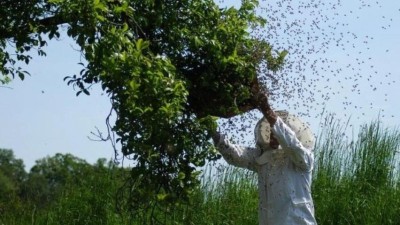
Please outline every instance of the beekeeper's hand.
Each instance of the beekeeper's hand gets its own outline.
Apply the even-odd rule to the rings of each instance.
[[[214,145],[218,144],[220,140],[222,135],[221,134],[219,131],[215,131],[211,136],[214,142]]]
[[[257,107],[264,116],[268,121],[271,126],[273,126],[275,123],[277,119],[277,115],[275,113],[272,109],[268,100],[268,95],[264,93],[260,92],[256,94],[255,94],[253,98],[253,102],[257,105]]]

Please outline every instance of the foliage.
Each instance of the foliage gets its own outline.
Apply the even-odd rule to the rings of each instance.
[[[123,220],[123,213],[117,214],[115,208],[115,199],[116,193],[128,171],[124,169],[115,167],[110,161],[107,165],[105,159],[99,159],[96,164],[91,165],[83,160],[69,154],[58,154],[38,160],[27,175],[27,179],[18,184],[13,184],[12,189],[22,190],[14,194],[11,198],[1,199],[0,204],[0,224],[93,224],[122,224]],[[12,168],[11,163],[1,167],[0,174],[8,169]],[[0,197],[4,197],[3,192]]]
[[[70,177],[65,185],[61,194],[57,200],[53,202],[52,207],[58,210],[50,210],[48,217],[52,222],[54,224],[92,224],[94,225],[121,224],[122,218],[122,214],[118,215],[115,210],[115,194],[120,183],[116,178],[122,178],[117,174],[121,172],[118,168],[113,167],[112,164],[106,165],[102,162],[98,161],[96,165],[85,167],[80,176],[78,176]],[[75,179],[79,177],[79,180]]]
[[[21,191],[21,187],[26,178],[26,173],[24,169],[24,165],[22,159],[16,159],[12,150],[4,149],[0,149],[0,215],[4,213],[10,212],[14,210],[17,210],[19,206],[18,197]],[[11,205],[6,204],[9,202],[12,202],[15,201],[15,204]]]
[[[208,130],[215,128],[215,119],[210,115],[230,117],[255,108],[250,100],[252,87],[258,87],[257,68],[261,63],[266,64],[271,71],[277,71],[283,63],[286,52],[273,52],[271,47],[266,41],[253,38],[249,33],[250,28],[265,25],[265,20],[255,15],[255,8],[259,2],[255,0],[243,0],[240,8],[219,8],[215,1],[185,0],[181,1],[159,0],[134,1],[122,0],[96,0],[92,1],[72,0],[51,0],[17,1],[6,0],[0,2],[0,71],[4,76],[1,82],[6,82],[12,77],[19,76],[22,80],[28,72],[19,67],[18,61],[28,64],[31,58],[31,51],[35,50],[40,55],[45,55],[44,48],[48,40],[60,37],[62,27],[67,30],[67,35],[76,41],[85,59],[84,67],[78,75],[66,77],[67,83],[78,87],[77,95],[84,93],[89,95],[90,85],[100,83],[103,89],[109,96],[117,116],[116,124],[111,128],[117,135],[124,155],[130,155],[137,162],[132,171],[132,182],[128,190],[133,190],[130,201],[132,208],[155,201],[174,202],[179,199],[187,200],[194,187],[199,184],[196,167],[203,166],[206,160],[215,160],[219,156],[210,148]],[[147,187],[147,192],[141,192],[143,187]]]
[[[35,206],[40,207],[45,206],[57,199],[68,182],[73,179],[74,184],[81,182],[84,175],[89,166],[89,164],[83,160],[76,157],[70,154],[62,154],[58,153],[52,157],[47,157],[36,161],[36,164],[32,167],[27,179],[24,183],[22,195],[26,200],[41,203]]]

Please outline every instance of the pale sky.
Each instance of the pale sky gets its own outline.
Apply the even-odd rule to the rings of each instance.
[[[51,41],[45,50],[48,57],[35,57],[28,66],[23,66],[32,74],[23,81],[16,79],[5,87],[0,87],[0,125],[0,148],[12,149],[17,157],[23,159],[27,170],[34,165],[35,160],[58,153],[71,153],[92,163],[101,157],[109,159],[113,157],[114,153],[109,143],[95,142],[88,139],[91,131],[96,131],[95,126],[105,132],[104,121],[110,109],[110,104],[107,96],[101,94],[100,86],[93,86],[90,97],[82,94],[78,98],[75,91],[62,80],[66,76],[78,74],[82,67],[78,65],[80,58],[79,52],[74,49],[73,42],[65,36],[58,41]],[[394,127],[400,125],[400,108],[399,104],[400,76],[399,62],[400,56],[400,1],[394,0],[385,0],[376,5],[376,1],[366,1],[356,0],[343,2],[341,7],[338,11],[342,16],[337,20],[349,25],[337,27],[345,32],[350,31],[358,36],[354,40],[345,35],[344,46],[331,46],[323,57],[333,61],[322,64],[317,73],[326,73],[330,80],[322,79],[316,84],[319,88],[329,86],[334,90],[329,93],[335,93],[328,101],[315,103],[312,115],[302,118],[310,124],[314,131],[319,129],[317,116],[323,109],[322,103],[326,111],[336,113],[340,119],[351,115],[354,126],[376,119],[380,113],[384,125]],[[359,81],[360,94],[350,90],[354,84],[352,80],[346,82],[346,77],[352,77],[355,70],[364,76]],[[276,107],[287,108],[295,114],[304,109],[293,109],[291,101],[283,103],[275,103]],[[332,68],[342,69],[337,77],[329,73]],[[327,15],[335,12],[326,10]],[[362,4],[371,4],[370,8]],[[349,106],[344,102],[353,102]],[[311,0],[300,2],[317,2]],[[293,102],[299,102],[294,97]],[[353,66],[347,68],[348,63]],[[306,69],[305,73],[311,72]],[[332,67],[327,69],[327,65]]]

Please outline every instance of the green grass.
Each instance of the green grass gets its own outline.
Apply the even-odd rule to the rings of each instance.
[[[318,136],[315,153],[316,157],[312,188],[318,224],[323,225],[343,224],[366,225],[379,225],[400,224],[400,184],[399,161],[400,134],[398,130],[385,128],[377,121],[361,128],[360,133],[355,138],[348,138],[344,135],[347,125],[332,119],[327,119],[323,130]],[[77,189],[68,189],[53,206],[42,211],[20,205],[11,213],[0,216],[0,224],[131,224],[159,224],[206,225],[252,225],[257,224],[258,199],[257,188],[257,178],[254,173],[233,167],[209,165],[202,175],[202,184],[194,194],[191,205],[181,205],[167,210],[153,209],[156,215],[157,220],[152,220],[148,217],[141,221],[137,220],[126,214],[122,217],[116,214],[114,205],[116,186],[112,179],[98,179],[93,177],[89,184],[97,184],[92,186],[85,185]]]
[[[314,172],[313,191],[317,219],[319,224],[356,224],[373,225],[400,224],[400,198],[398,160],[398,153],[400,142],[400,135],[398,131],[386,129],[377,121],[361,128],[356,140],[347,140],[343,134],[346,126],[340,126],[337,121],[329,120],[326,124],[327,129],[319,135],[319,140],[317,144],[316,161],[316,167]]]

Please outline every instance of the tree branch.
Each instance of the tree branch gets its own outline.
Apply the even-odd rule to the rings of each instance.
[[[12,38],[16,36],[21,33],[34,33],[32,30],[32,26],[30,26],[31,23],[35,24],[40,27],[45,27],[56,26],[67,23],[72,22],[67,20],[61,15],[56,15],[54,16],[53,16],[41,19],[40,20],[26,21],[24,25],[14,29],[6,30],[8,29],[1,30],[0,35],[0,39],[7,39]],[[42,29],[39,29],[39,33],[40,31]]]
[[[12,87],[4,86],[0,85],[0,89],[1,88],[14,89]]]

